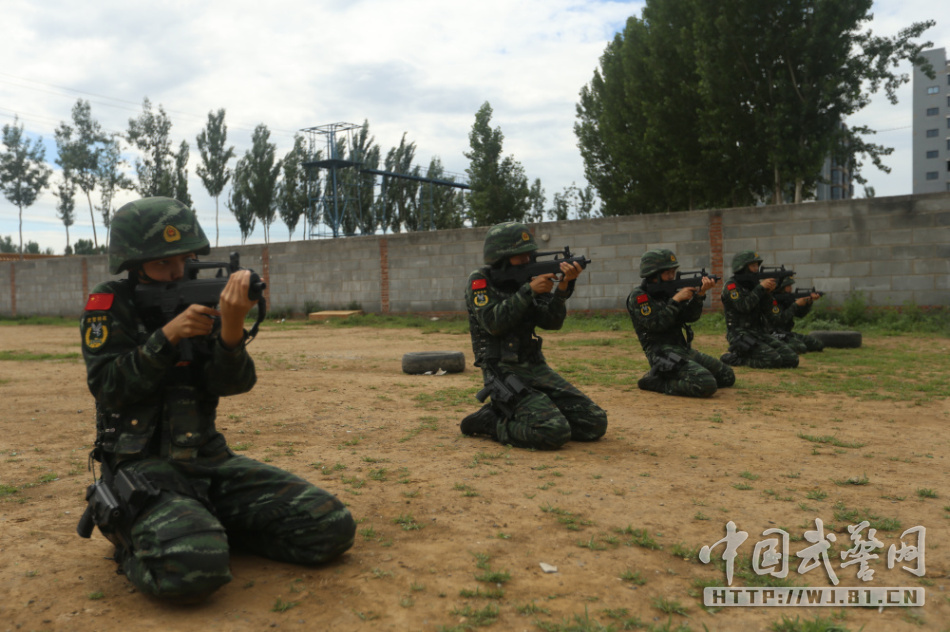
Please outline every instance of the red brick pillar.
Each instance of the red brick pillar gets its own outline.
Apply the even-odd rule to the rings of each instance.
[[[709,236],[711,263],[711,273],[721,277],[724,281],[728,276],[724,274],[723,249],[722,216],[721,211],[711,211],[709,217]],[[722,309],[721,296],[721,286],[718,286],[711,291],[711,310],[718,311]]]
[[[380,265],[380,286],[381,312],[389,314],[390,310],[389,282],[388,265],[388,239],[384,237],[379,239]]]
[[[270,290],[269,267],[269,248],[266,244],[262,249],[262,257],[261,255],[262,265],[261,277],[267,286],[264,291],[264,295],[268,303],[270,304]]]
[[[11,298],[11,314],[14,318],[17,316],[16,299],[15,265],[14,263],[10,263],[10,276]]]
[[[87,257],[83,256],[81,259],[82,289],[82,294],[84,305],[89,295],[88,280]]]

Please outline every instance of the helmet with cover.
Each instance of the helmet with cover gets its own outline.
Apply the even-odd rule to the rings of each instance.
[[[734,257],[732,263],[732,270],[735,275],[744,271],[748,265],[754,262],[762,263],[763,260],[755,251],[749,250],[738,252]]]
[[[127,203],[118,210],[112,220],[109,253],[110,272],[114,274],[133,269],[148,261],[194,252],[202,255],[210,253],[210,244],[198,222],[195,212],[177,200],[165,197],[150,197]]]
[[[678,268],[680,264],[672,251],[667,249],[654,249],[646,251],[641,257],[640,266],[640,278],[651,279],[663,271]]]
[[[518,222],[507,222],[490,227],[487,233],[484,244],[484,263],[494,266],[506,262],[511,256],[538,251],[538,247],[532,234],[525,224]]]
[[[795,283],[795,279],[791,276],[783,277],[776,290],[782,290],[787,287],[791,287]]]

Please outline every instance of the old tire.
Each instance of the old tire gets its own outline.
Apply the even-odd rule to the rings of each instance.
[[[441,370],[450,373],[456,373],[463,372],[465,367],[465,358],[463,352],[430,351],[414,352],[406,353],[402,358],[402,369],[405,374],[423,374],[429,372],[435,373]]]
[[[813,331],[808,334],[818,339],[824,343],[826,347],[835,348],[857,348],[861,346],[862,340],[862,336],[860,332],[854,331]]]

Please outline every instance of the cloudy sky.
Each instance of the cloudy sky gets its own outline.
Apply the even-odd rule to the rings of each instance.
[[[644,3],[589,0],[495,0],[440,2],[429,0],[218,1],[92,2],[5,0],[0,41],[0,124],[11,124],[16,114],[31,137],[42,137],[51,164],[55,153],[54,128],[67,120],[78,97],[90,101],[94,118],[108,131],[125,132],[129,119],[140,115],[144,96],[169,113],[175,146],[185,139],[192,148],[190,191],[207,233],[214,240],[214,203],[193,171],[199,159],[195,139],[211,110],[226,108],[229,140],[243,156],[255,125],[265,122],[281,155],[291,148],[295,131],[336,122],[362,123],[366,119],[384,154],[405,135],[417,145],[417,161],[423,168],[437,155],[449,172],[464,173],[469,134],[477,109],[488,100],[494,111],[492,126],[503,129],[505,152],[520,161],[530,179],[541,178],[548,197],[574,183],[586,184],[573,130],[577,93],[591,78],[606,45],[630,15],[639,15]],[[895,147],[889,176],[868,168],[865,173],[879,196],[911,193],[911,101],[909,84],[902,89],[898,106],[891,106],[881,93],[850,125],[866,124],[881,131],[876,141]],[[893,35],[912,22],[938,18],[934,0],[883,0],[875,2],[872,29],[879,35]],[[63,252],[66,231],[57,216],[51,191],[25,212],[23,238]],[[0,235],[18,240],[17,208],[0,198]],[[93,236],[87,204],[80,198],[69,241]],[[221,244],[240,243],[239,229],[221,200]],[[942,20],[924,35],[938,47],[950,47],[950,21]],[[287,230],[279,221],[272,226],[271,240],[286,240]],[[263,241],[263,230],[258,227],[249,242]],[[136,197],[127,192],[120,203]]]

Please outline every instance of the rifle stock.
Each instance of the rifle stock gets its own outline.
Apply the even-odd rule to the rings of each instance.
[[[702,278],[707,277],[711,279],[715,282],[719,282],[722,278],[706,272],[705,268],[700,270],[685,272],[677,272],[675,280],[667,281],[660,281],[653,283],[649,283],[645,286],[648,292],[655,292],[664,293],[670,295],[674,294],[681,289],[689,287],[702,287]]]

